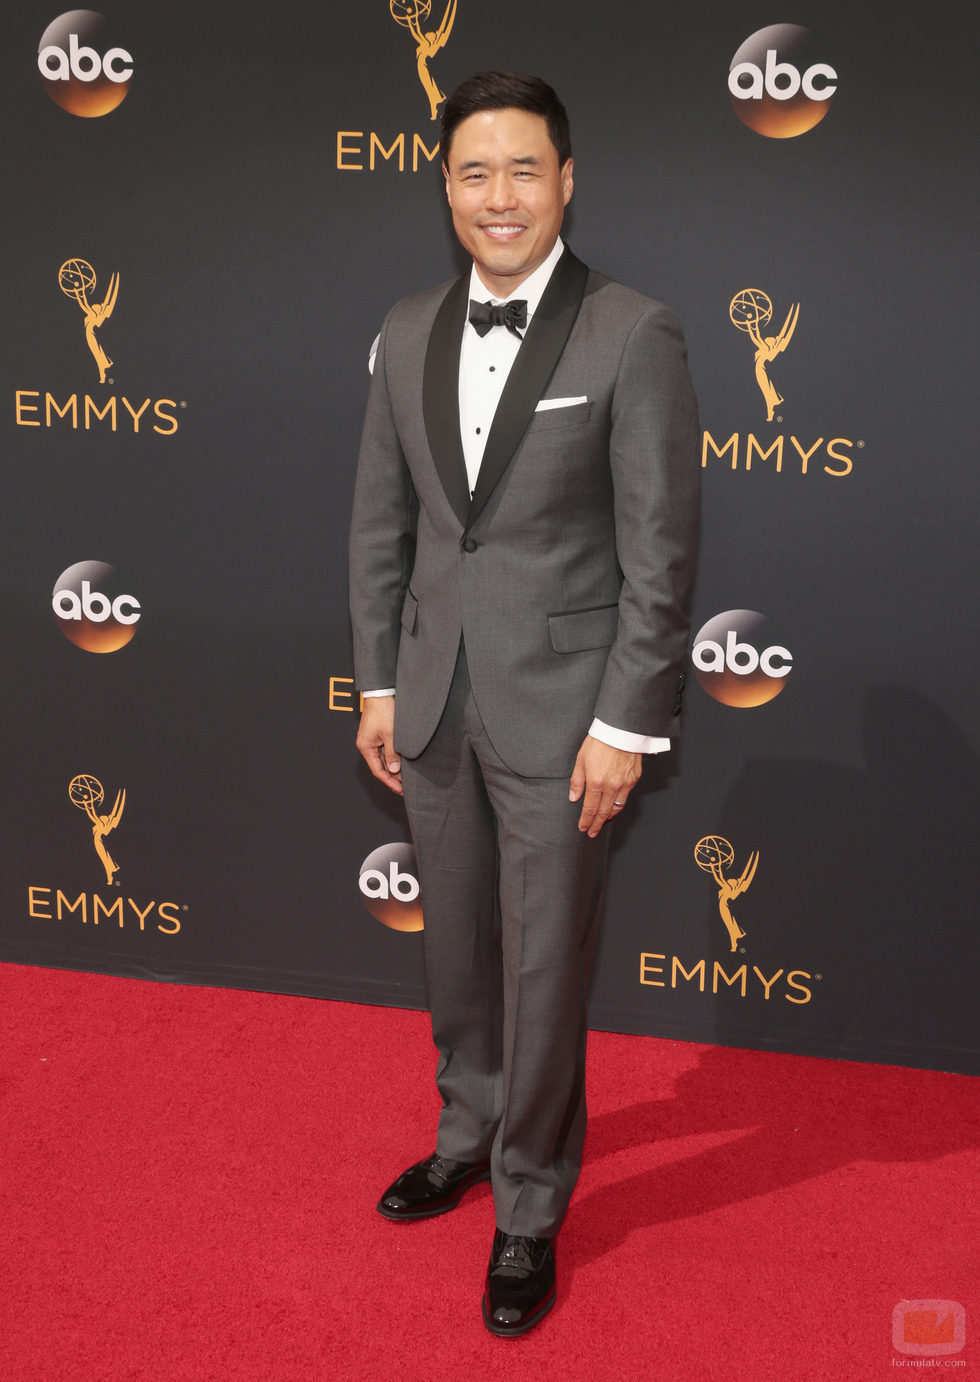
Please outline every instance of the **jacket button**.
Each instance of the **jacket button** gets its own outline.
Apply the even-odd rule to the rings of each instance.
[[[478,548],[479,544],[474,538],[469,537],[462,540],[462,549],[467,553],[474,553]]]

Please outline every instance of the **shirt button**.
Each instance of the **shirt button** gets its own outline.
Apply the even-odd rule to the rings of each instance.
[[[478,427],[474,430],[476,431],[476,435],[480,435],[481,433],[481,429],[482,428]]]
[[[491,365],[489,368],[489,372],[495,372],[496,368],[495,366]]]
[[[469,554],[473,553],[477,550],[479,545],[477,541],[472,538],[465,538],[462,543],[463,551]]]

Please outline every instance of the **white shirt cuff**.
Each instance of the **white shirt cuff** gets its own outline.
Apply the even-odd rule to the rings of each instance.
[[[360,693],[365,699],[369,698],[395,695],[395,687],[390,689],[374,690],[365,690]]]
[[[613,747],[629,752],[651,754],[669,751],[671,746],[670,738],[661,738],[641,735],[621,730],[607,725],[599,719],[594,719],[589,731],[590,736]]]

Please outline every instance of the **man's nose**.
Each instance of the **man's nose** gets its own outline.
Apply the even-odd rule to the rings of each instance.
[[[514,208],[518,203],[515,190],[508,176],[502,172],[491,178],[487,186],[486,201],[487,208],[496,211],[501,211]]]

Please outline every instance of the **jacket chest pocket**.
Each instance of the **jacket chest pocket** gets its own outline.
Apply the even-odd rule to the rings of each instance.
[[[565,407],[545,408],[535,411],[530,430],[534,433],[587,423],[590,419],[593,405],[590,400]]]

